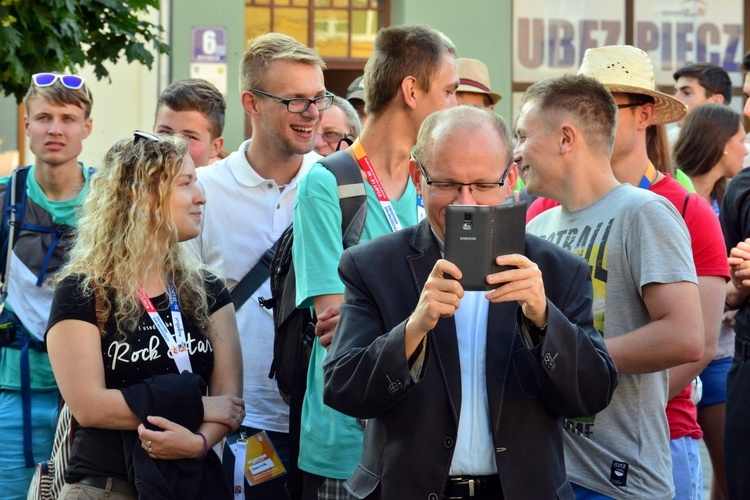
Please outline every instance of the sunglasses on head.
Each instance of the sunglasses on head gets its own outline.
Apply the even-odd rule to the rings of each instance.
[[[82,88],[85,83],[85,78],[76,75],[72,75],[49,73],[39,73],[32,75],[33,84],[39,87],[45,87],[52,86],[58,79],[62,84],[65,87],[72,90],[77,90]]]
[[[161,140],[160,137],[147,132],[139,131],[141,130],[137,130],[133,132],[134,138],[134,144],[137,144],[139,141],[144,140],[155,142],[159,142]]]

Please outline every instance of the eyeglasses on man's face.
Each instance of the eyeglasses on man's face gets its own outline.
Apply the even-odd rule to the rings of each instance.
[[[304,113],[312,103],[319,112],[330,108],[333,102],[334,94],[327,92],[324,95],[316,97],[312,99],[304,98],[282,98],[258,89],[250,89],[250,92],[259,95],[263,96],[285,105],[290,113]]]
[[[337,145],[340,141],[344,139],[349,138],[349,134],[340,132],[335,130],[328,130],[328,131],[317,133],[321,136],[322,140],[330,145]]]
[[[488,199],[502,194],[501,187],[505,184],[505,180],[510,170],[510,166],[507,167],[499,182],[482,182],[466,183],[431,180],[423,166],[412,152],[412,158],[417,164],[424,178],[427,185],[432,188],[434,196],[456,198],[459,194],[464,186],[468,187],[471,195],[477,200]]]

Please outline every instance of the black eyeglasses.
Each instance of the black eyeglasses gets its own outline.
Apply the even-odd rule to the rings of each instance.
[[[141,140],[146,140],[156,142],[160,142],[160,137],[157,136],[150,133],[145,132],[137,130],[133,132],[134,138],[134,144],[137,144]]]
[[[428,185],[434,189],[434,195],[441,197],[454,197],[459,194],[463,186],[467,186],[473,197],[478,200],[487,198],[493,196],[499,195],[501,191],[501,187],[505,184],[505,180],[510,170],[510,164],[505,170],[499,182],[484,182],[466,183],[442,181],[434,181],[430,179],[426,171],[412,151],[411,157],[417,164]]]
[[[310,104],[313,104],[317,110],[322,111],[330,108],[333,102],[334,94],[327,92],[324,95],[316,97],[312,99],[304,98],[282,98],[257,89],[250,89],[250,92],[269,98],[286,106],[288,111],[292,113],[303,113],[309,108]]]

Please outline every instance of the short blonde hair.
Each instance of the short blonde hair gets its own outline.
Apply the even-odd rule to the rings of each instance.
[[[43,87],[39,87],[32,81],[26,94],[23,101],[28,113],[30,101],[35,97],[42,97],[54,104],[59,106],[72,105],[79,107],[83,110],[87,119],[90,117],[91,111],[93,104],[93,97],[85,82],[81,88],[77,89],[71,89],[64,86],[59,79],[51,85]],[[53,74],[63,74],[54,71]]]
[[[272,32],[255,37],[248,42],[246,51],[243,56],[240,66],[240,93],[256,88],[260,89],[264,84],[265,71],[273,62],[280,61],[298,62],[318,67],[323,71],[326,67],[325,63],[315,50],[304,45],[288,35]]]

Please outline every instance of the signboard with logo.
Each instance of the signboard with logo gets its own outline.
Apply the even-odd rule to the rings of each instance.
[[[741,86],[738,69],[743,57],[743,3],[735,0],[635,0],[634,44],[649,54],[654,64],[656,82],[660,85],[673,85],[673,72],[689,63],[706,62],[722,66],[732,77],[734,86]]]
[[[513,82],[533,82],[571,72],[576,72],[587,48],[608,45],[623,44],[625,40],[625,0],[590,1],[586,0],[515,0],[513,6]]]
[[[738,71],[743,55],[743,3],[736,0],[633,0],[634,21],[632,27],[625,23],[625,0],[592,1],[588,0],[513,0],[513,82],[529,83],[570,72],[576,72],[586,48],[625,43],[626,33],[632,33],[633,44],[647,52],[653,61],[657,84],[672,86],[674,71],[687,64],[698,62],[707,62],[719,65],[729,72],[735,86],[741,86],[741,76]]]

